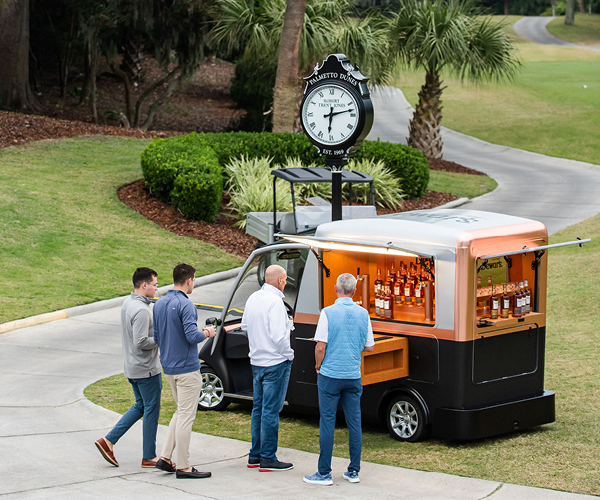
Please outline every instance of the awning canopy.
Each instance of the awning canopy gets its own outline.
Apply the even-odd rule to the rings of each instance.
[[[411,257],[416,257],[420,256],[424,257],[433,258],[433,255],[406,249],[395,246],[392,242],[386,243],[361,241],[333,238],[322,238],[310,236],[298,236],[294,235],[278,234],[279,237],[315,248],[326,249],[333,249],[351,251],[369,253],[375,253],[387,255],[395,255]]]

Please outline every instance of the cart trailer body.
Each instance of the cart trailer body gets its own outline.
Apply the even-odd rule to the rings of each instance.
[[[267,265],[281,264],[293,278],[284,293],[295,328],[291,333],[291,343],[295,353],[286,401],[289,407],[302,411],[318,411],[318,407],[313,338],[321,309],[335,302],[334,285],[338,275],[347,271],[360,277],[354,300],[369,310],[376,340],[374,352],[364,353],[361,371],[363,386],[362,406],[364,419],[385,421],[393,438],[412,442],[432,436],[463,440],[478,439],[553,422],[555,418],[554,392],[544,390],[548,234],[543,223],[518,217],[479,211],[442,209],[407,212],[369,219],[338,221],[319,225],[314,236],[284,235],[280,243],[255,250],[238,276],[221,317],[223,323],[216,338],[206,343],[200,354],[205,370],[212,370],[224,386],[223,403],[252,399],[252,381],[246,333],[239,328],[246,298],[261,285]],[[420,293],[385,290],[389,309],[378,308],[375,279],[380,274],[391,283],[405,283],[415,279]],[[501,298],[491,287],[501,287],[511,308],[496,317],[490,312],[492,301]],[[480,277],[486,286],[477,286]]]

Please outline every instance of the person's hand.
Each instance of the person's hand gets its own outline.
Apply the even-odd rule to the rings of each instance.
[[[207,338],[214,337],[216,336],[216,327],[214,326],[210,326],[203,328],[203,332]]]

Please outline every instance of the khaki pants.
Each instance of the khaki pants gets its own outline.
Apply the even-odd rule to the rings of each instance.
[[[189,450],[192,430],[192,426],[196,416],[197,408],[202,385],[202,380],[200,371],[176,375],[170,375],[164,374],[172,390],[173,397],[176,404],[177,408],[170,422],[166,441],[163,447],[161,456],[171,460],[174,449],[176,448],[176,457],[175,461],[177,469],[184,469],[190,467],[189,460]]]

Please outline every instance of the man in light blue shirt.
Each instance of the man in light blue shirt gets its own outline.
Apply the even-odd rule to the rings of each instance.
[[[317,472],[304,477],[303,481],[311,484],[332,485],[331,466],[334,438],[334,431],[338,402],[342,405],[349,433],[350,465],[342,477],[352,483],[358,483],[359,479],[362,439],[360,398],[362,394],[361,373],[361,353],[374,351],[374,341],[372,327],[367,310],[354,303],[352,299],[356,290],[356,278],[345,272],[338,277],[335,288],[338,298],[333,305],[322,309],[315,336],[317,343],[315,350],[316,370],[318,374],[318,389],[320,420],[320,453]]]

